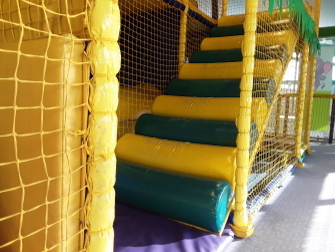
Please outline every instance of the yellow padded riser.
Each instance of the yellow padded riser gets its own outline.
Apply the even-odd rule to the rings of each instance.
[[[238,115],[239,107],[239,98],[229,98],[195,97],[180,96],[166,95],[161,95],[156,98],[153,104],[152,109],[152,113],[156,115],[176,117],[195,118],[199,119],[218,120],[222,120],[235,121]]]
[[[235,62],[213,63],[193,63],[185,64],[181,67],[178,78],[182,79],[224,79],[241,78],[242,74],[242,61],[240,62]],[[258,77],[273,77],[276,79],[280,74],[282,70],[282,66],[281,61],[277,59],[276,60],[270,59],[272,60],[256,60],[255,62],[254,75]]]
[[[266,33],[260,33],[256,35],[256,46],[261,46],[276,45],[285,44],[289,48],[294,48],[297,37],[292,30],[285,30],[283,31],[272,32]],[[232,49],[241,48],[244,37],[244,35],[240,35],[236,36],[219,37],[205,38],[201,44],[201,50],[217,50]]]
[[[183,96],[161,95],[155,99],[152,109],[152,113],[156,115],[175,117],[193,118],[209,120],[220,120],[235,121],[238,117],[240,102],[240,98],[236,98],[226,97],[222,98],[204,97],[189,97]],[[252,121],[256,123],[258,129],[260,129],[263,123],[263,121],[268,110],[265,98],[252,98],[252,108],[251,113],[252,117]]]
[[[230,26],[243,24],[245,19],[245,14],[238,14],[240,15],[236,15],[222,16],[218,21],[218,26]],[[280,14],[279,10],[274,10],[273,13],[273,15],[270,15],[268,11],[265,11],[257,13],[257,15],[262,22],[277,20],[280,18]],[[282,9],[282,15],[285,16],[285,13],[288,12],[288,9]]]
[[[167,140],[131,134],[127,134],[119,139],[115,152],[118,160],[137,164],[142,166],[175,173],[211,179],[224,180],[229,182],[233,187],[235,183],[235,165],[236,153],[237,151],[235,147],[216,146],[201,144],[196,144],[184,142]]]

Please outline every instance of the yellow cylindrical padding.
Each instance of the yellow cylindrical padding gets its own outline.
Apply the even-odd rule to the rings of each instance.
[[[157,97],[154,102],[152,108],[152,113],[156,115],[176,117],[195,118],[201,119],[216,120],[222,120],[235,121],[238,115],[239,107],[239,98],[229,98],[195,97],[177,96],[167,95],[163,95]]]
[[[117,1],[96,0],[92,2],[89,29],[92,40],[88,49],[88,54],[90,61],[92,74],[90,100],[91,113],[89,119],[88,149],[89,159],[88,190],[87,203],[87,226],[88,226],[86,251],[91,252],[112,252],[114,241],[113,224],[114,218],[115,196],[114,190],[116,163],[114,151],[116,144],[117,122],[116,112],[118,101],[118,91],[119,85],[116,75],[120,69],[121,61],[121,55],[117,40],[119,35],[120,27],[120,13]]]
[[[180,69],[182,65],[186,63],[186,49],[187,35],[186,37],[187,31],[187,20],[188,14],[187,14],[189,9],[188,2],[190,1],[186,0],[184,2],[185,6],[186,5],[185,9],[181,14],[180,21],[179,40],[179,69]]]
[[[277,31],[273,32],[263,33],[256,34],[256,46],[281,45],[285,45],[292,50],[292,46],[294,50],[294,48],[297,38],[296,34],[291,30],[286,30],[282,31]],[[243,39],[244,39],[244,35],[237,35],[239,36],[218,37],[206,38],[202,41],[201,46],[201,50],[215,50],[232,49],[241,48]]]
[[[116,149],[116,155],[118,160],[136,164],[146,167],[187,175],[211,179],[224,180],[229,182],[234,186],[236,148],[232,147],[217,146],[202,144],[198,144],[160,139],[132,134],[127,134],[119,139]]]
[[[242,74],[243,64],[242,62],[226,62],[222,63],[191,63],[183,65],[179,73],[179,79],[214,79],[237,78],[241,78]],[[273,59],[269,60],[257,60],[255,63],[254,75],[258,77],[274,77],[276,81],[282,72],[282,65],[280,59]]]
[[[305,44],[303,48],[302,56],[302,60],[300,68],[300,83],[298,93],[299,95],[296,109],[297,113],[296,115],[295,134],[295,156],[299,159],[300,159],[302,155],[301,151],[302,145],[302,135],[303,119],[305,103],[306,86],[307,82],[307,73],[309,61],[309,45]]]
[[[156,115],[175,117],[193,118],[209,120],[220,120],[235,121],[238,117],[240,102],[240,98],[235,98],[227,97],[223,98],[203,97],[190,97],[166,95],[160,95],[155,100],[152,109],[152,113]],[[259,131],[262,127],[268,111],[267,104],[265,98],[252,98],[251,113],[252,121],[256,123],[258,129]]]
[[[243,24],[245,20],[245,14],[238,14],[240,15],[236,15],[222,16],[218,21],[218,26],[230,26]],[[281,10],[281,14],[279,10],[274,10],[272,15],[270,15],[268,11],[259,12],[257,15],[260,16],[262,16],[262,20],[266,21],[277,20],[280,18],[280,14],[284,16],[288,11],[287,7]],[[229,0],[231,1],[233,0]]]
[[[241,92],[240,99],[240,108],[238,120],[237,155],[236,184],[235,189],[236,193],[235,198],[234,229],[238,229],[239,233],[235,234],[244,238],[251,235],[253,230],[253,225],[248,222],[248,215],[246,201],[247,201],[248,191],[247,187],[249,171],[251,167],[249,151],[250,149],[250,128],[252,117],[252,99],[253,77],[258,76],[260,71],[263,72],[259,67],[266,68],[268,70],[276,72],[271,76],[276,76],[275,80],[278,79],[281,73],[281,69],[275,69],[275,64],[264,64],[265,61],[259,61],[263,64],[258,65],[254,58],[255,53],[256,39],[257,16],[258,0],[250,0],[246,2],[246,18],[244,24],[244,28],[245,32],[242,50],[243,60],[243,70],[240,87]]]

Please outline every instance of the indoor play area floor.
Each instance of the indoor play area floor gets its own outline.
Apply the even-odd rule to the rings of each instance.
[[[320,251],[335,252],[335,241],[333,233],[335,225],[335,146],[316,143],[312,144],[313,153],[306,156],[304,169],[295,169],[291,176],[284,181],[283,186],[261,209],[255,218],[255,233],[247,239],[234,238],[232,231],[227,225],[222,236],[213,235],[159,216],[152,215],[143,211],[119,204],[116,207],[116,217],[114,225],[115,235],[115,252],[238,252],[242,251],[251,252],[293,252],[313,252]]]

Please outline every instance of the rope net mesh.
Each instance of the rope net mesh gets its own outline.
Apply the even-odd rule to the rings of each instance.
[[[262,84],[262,76],[255,73],[254,78],[253,99],[264,97],[268,106],[263,109],[265,110],[258,119],[263,122],[263,132],[258,129],[258,132],[251,132],[252,143],[256,143],[251,155],[251,162],[250,172],[248,180],[248,190],[247,209],[250,223],[261,207],[280,185],[283,180],[289,175],[298,160],[297,155],[297,139],[301,139],[298,133],[298,129],[302,127],[299,123],[302,117],[304,106],[301,107],[303,100],[299,97],[301,93],[305,98],[304,84],[302,56],[303,57],[304,42],[299,33],[299,30],[294,18],[287,10],[284,4],[282,13],[278,12],[279,6],[276,6],[274,13],[271,17],[268,12],[263,12],[268,9],[268,4],[264,1],[260,1],[259,3],[256,45],[255,58],[280,60],[282,71],[275,80],[275,84],[266,85]],[[281,32],[286,33],[285,37],[275,36]]]
[[[85,52],[85,43],[88,37],[87,20],[91,1],[81,0],[74,1],[62,0],[0,0],[0,9],[0,134],[0,251],[80,251],[84,243],[85,219],[85,193],[87,189],[86,160],[86,142],[88,109],[89,65]]]
[[[182,10],[160,0],[148,1],[125,1],[121,0],[119,3],[121,14],[121,29],[119,41],[122,59],[121,60],[122,65],[118,77],[120,84],[118,112],[118,138],[127,133],[133,133],[136,121],[140,115],[147,113],[151,113],[151,107],[154,100],[157,96],[165,93],[166,87],[170,80],[178,75],[180,26]],[[203,38],[208,37],[210,28],[187,14],[186,45],[185,60],[181,63],[186,63],[193,51],[200,49],[200,44]],[[190,1],[189,2],[192,8],[198,7],[200,12],[207,16],[212,15],[212,5],[211,1]]]

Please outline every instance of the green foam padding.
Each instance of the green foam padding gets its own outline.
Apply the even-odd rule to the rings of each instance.
[[[166,95],[184,96],[199,97],[240,97],[240,79],[199,79],[195,80],[185,79],[172,79],[168,85],[166,91]],[[268,103],[272,101],[272,98],[276,89],[276,85],[273,78],[255,78],[253,88],[253,95],[259,97],[266,97]]]
[[[226,218],[229,213],[230,200],[232,196],[232,190],[231,186],[228,182],[191,177],[144,168],[133,164],[129,164],[118,161],[117,163],[115,188],[117,201],[149,212],[179,221],[216,233],[220,233],[224,226]]]
[[[286,20],[282,20],[266,22],[261,22],[257,24],[256,32],[259,33],[271,32],[276,31],[292,29],[292,22],[290,22],[287,18]],[[240,25],[213,27],[210,32],[210,37],[218,37],[231,36],[244,35],[244,31],[243,24]]]
[[[166,94],[169,95],[185,96],[206,97],[239,97],[240,95],[239,84],[240,86],[240,79],[199,79],[195,80],[183,79],[172,79],[169,83],[167,87]]]
[[[240,48],[236,49],[216,50],[195,51],[192,55],[189,63],[207,63],[230,62],[237,62],[243,60],[243,56]],[[279,59],[282,61],[286,59],[286,45],[275,45],[273,46],[260,46],[256,47],[255,58],[260,60],[275,59]]]
[[[234,121],[203,120],[199,119],[186,118],[162,116],[147,114],[143,114],[138,119],[135,128],[135,134],[171,140],[195,143],[237,147],[236,146],[236,140],[238,131]]]

